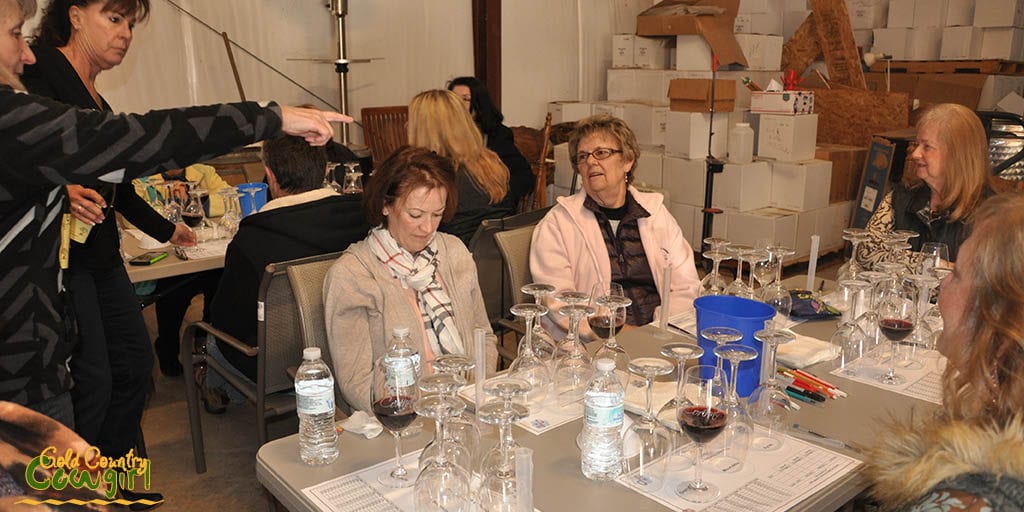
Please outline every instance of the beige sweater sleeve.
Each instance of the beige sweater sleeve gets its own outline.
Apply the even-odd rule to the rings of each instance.
[[[324,288],[326,329],[336,383],[344,398],[355,409],[370,412],[370,394],[372,379],[373,345],[383,343],[379,334],[371,333],[371,317],[379,317],[382,304],[381,291],[371,274],[356,257],[346,253],[332,266],[325,279]],[[378,320],[372,324],[380,324]]]

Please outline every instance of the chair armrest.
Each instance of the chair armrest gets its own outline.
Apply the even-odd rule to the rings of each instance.
[[[223,341],[236,350],[249,357],[255,357],[259,351],[259,347],[254,347],[249,345],[203,321],[197,321],[189,324],[186,328],[184,335],[184,339],[193,339],[196,330],[201,330],[211,335],[217,339]]]
[[[294,380],[297,374],[298,368],[299,367],[293,366],[291,366],[286,369],[286,373]]]

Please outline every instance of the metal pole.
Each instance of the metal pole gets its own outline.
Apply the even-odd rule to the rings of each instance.
[[[347,114],[349,111],[348,96],[347,91],[348,86],[347,73],[349,69],[349,64],[346,54],[346,26],[345,19],[348,13],[348,0],[331,0],[328,7],[336,17],[338,22],[338,59],[335,63],[335,70],[338,75],[339,85],[339,111]],[[346,123],[341,123],[341,144],[348,145],[350,141],[349,125]]]

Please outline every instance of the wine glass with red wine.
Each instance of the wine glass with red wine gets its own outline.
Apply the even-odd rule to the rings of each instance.
[[[419,395],[413,359],[402,354],[388,352],[374,363],[371,391],[372,413],[395,439],[395,467],[390,473],[381,475],[378,480],[381,485],[394,488],[409,487],[415,483],[416,475],[409,472],[402,464],[401,431],[410,425],[417,416],[414,407]]]
[[[877,310],[879,330],[891,344],[888,371],[879,377],[880,382],[890,385],[899,385],[905,382],[905,378],[895,372],[899,356],[899,344],[914,331],[916,317],[915,312],[915,302],[912,289],[899,282],[893,281],[883,287],[879,293]]]
[[[688,368],[680,382],[681,387],[677,394],[681,398],[677,410],[677,418],[682,430],[697,446],[697,456],[694,463],[695,473],[693,480],[679,484],[675,493],[685,500],[695,503],[707,503],[716,499],[720,494],[718,487],[702,479],[702,462],[705,445],[714,439],[723,432],[730,418],[725,402],[727,383],[724,372],[715,366],[707,365],[699,365]]]

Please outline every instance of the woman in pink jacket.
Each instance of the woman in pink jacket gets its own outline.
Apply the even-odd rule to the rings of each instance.
[[[656,193],[643,193],[630,186],[639,154],[639,146],[631,129],[620,119],[607,115],[597,115],[579,121],[569,141],[569,150],[573,166],[582,179],[583,191],[572,196],[559,198],[556,204],[537,226],[533,236],[530,259],[531,274],[535,282],[553,285],[558,290],[569,289],[590,292],[597,283],[620,283],[633,304],[627,310],[626,324],[636,326],[654,321],[662,315],[661,296],[665,269],[671,269],[670,315],[690,308],[699,288],[699,280],[694,263],[693,250],[663,203],[663,197]],[[568,324],[562,315],[550,314],[547,318],[558,323],[563,332]]]

